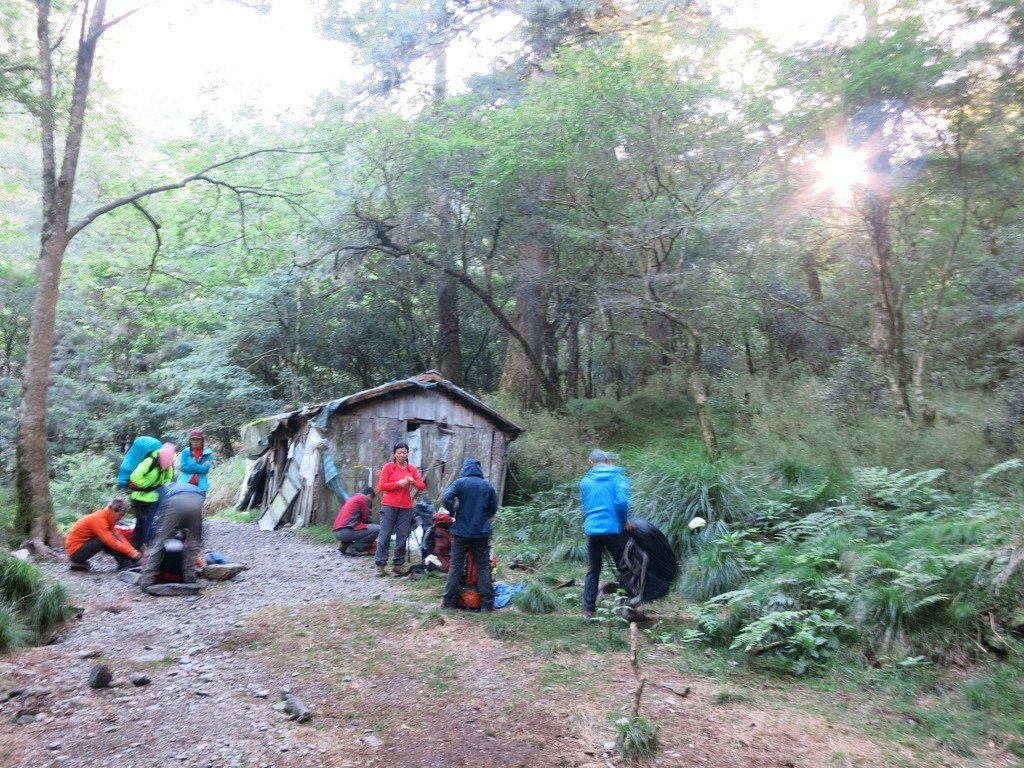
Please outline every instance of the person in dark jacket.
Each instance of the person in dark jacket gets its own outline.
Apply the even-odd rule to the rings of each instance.
[[[340,542],[339,551],[343,554],[353,556],[364,556],[370,554],[370,546],[379,534],[379,525],[370,523],[372,502],[375,494],[372,487],[366,485],[360,493],[353,494],[341,507],[332,527],[335,536]]]
[[[182,582],[187,583],[196,583],[196,561],[202,547],[203,529],[202,511],[205,497],[198,487],[187,483],[176,482],[161,489],[158,509],[153,527],[154,529],[142,576],[137,584],[144,590],[153,584],[166,552],[166,542],[178,531],[184,531],[186,544],[183,560]]]
[[[491,520],[497,512],[498,498],[495,487],[483,477],[480,462],[475,458],[465,458],[459,477],[447,490],[443,496],[443,505],[455,517],[450,529],[452,539],[450,564],[442,602],[443,608],[455,608],[461,582],[467,550],[471,553],[476,565],[477,585],[481,603],[481,612],[488,613],[493,609],[494,599],[490,568],[490,537],[492,533]]]
[[[632,574],[623,564],[623,556],[631,527],[629,520],[630,482],[621,468],[612,464],[610,455],[602,450],[592,450],[589,456],[591,467],[580,483],[581,499],[584,516],[584,532],[587,538],[588,568],[584,582],[583,605],[584,618],[589,621],[594,618],[603,553],[607,550],[612,556],[618,571],[618,584],[628,595],[632,594],[633,582]]]

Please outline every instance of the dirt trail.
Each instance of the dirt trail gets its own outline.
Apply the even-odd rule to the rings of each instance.
[[[417,768],[468,766],[550,766],[596,768],[618,763],[605,747],[609,734],[607,713],[630,697],[633,681],[627,673],[608,677],[601,660],[569,654],[560,663],[583,680],[601,679],[600,689],[581,684],[582,696],[542,682],[552,660],[540,659],[487,635],[483,617],[440,615],[407,595],[393,579],[375,579],[368,559],[343,558],[333,549],[284,533],[263,533],[254,525],[211,522],[207,529],[207,547],[250,563],[251,569],[234,581],[209,584],[200,596],[154,598],[114,578],[112,559],[99,556],[97,571],[72,574],[54,563],[43,567],[69,585],[85,614],[52,645],[0,658],[0,702],[13,690],[29,690],[0,705],[0,766],[75,768],[181,766],[201,768],[258,768],[264,766],[367,766]],[[662,727],[659,766],[831,766],[838,752],[860,766],[885,765],[872,744],[814,718],[792,721],[756,708],[712,707],[713,685],[651,666],[651,678],[695,689],[687,699],[651,684],[644,709]],[[301,696],[314,713],[312,721],[300,725],[272,708],[284,686]],[[91,668],[102,660],[114,669],[114,687],[94,690],[87,685]],[[397,626],[376,635],[372,615],[397,621],[378,599],[407,603]],[[148,685],[134,686],[129,677],[142,672],[152,680]],[[17,723],[19,715],[37,713],[37,722]]]

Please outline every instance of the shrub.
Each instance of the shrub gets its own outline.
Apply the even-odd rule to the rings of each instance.
[[[521,611],[531,614],[548,614],[556,612],[559,606],[558,600],[545,585],[537,581],[531,581],[516,598],[516,603]]]
[[[229,460],[216,460],[208,475],[209,485],[203,511],[207,514],[215,514],[234,507],[236,498],[244,477],[246,466],[245,457],[237,456]]]
[[[58,457],[54,463],[55,476],[51,486],[56,516],[59,523],[66,527],[71,525],[81,516],[103,507],[119,492],[115,484],[116,473],[106,459],[90,454],[81,453]]]
[[[36,641],[46,642],[48,633],[55,627],[72,617],[74,610],[66,589],[60,582],[44,583],[36,566],[29,562],[19,560],[6,552],[0,552],[0,652]]]
[[[713,463],[706,460],[699,449],[695,447],[688,451],[678,451],[657,455],[647,455],[635,462],[639,467],[632,475],[633,482],[634,514],[648,519],[657,524],[677,552],[692,552],[695,548],[694,537],[688,526],[696,516],[706,520],[708,532],[723,533],[728,525],[749,519],[750,513],[747,498],[730,465],[724,461]]]

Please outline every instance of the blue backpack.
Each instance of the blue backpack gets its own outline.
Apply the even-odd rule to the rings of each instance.
[[[117,485],[121,488],[127,488],[129,477],[145,457],[153,451],[160,448],[162,444],[159,439],[149,436],[139,436],[134,441],[132,445],[126,453],[122,461],[117,477]]]

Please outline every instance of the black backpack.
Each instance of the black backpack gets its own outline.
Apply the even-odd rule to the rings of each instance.
[[[634,590],[644,603],[659,599],[667,595],[679,574],[679,564],[676,556],[664,534],[652,522],[641,519],[630,519],[633,529],[623,556],[623,564],[628,567],[633,575]]]

